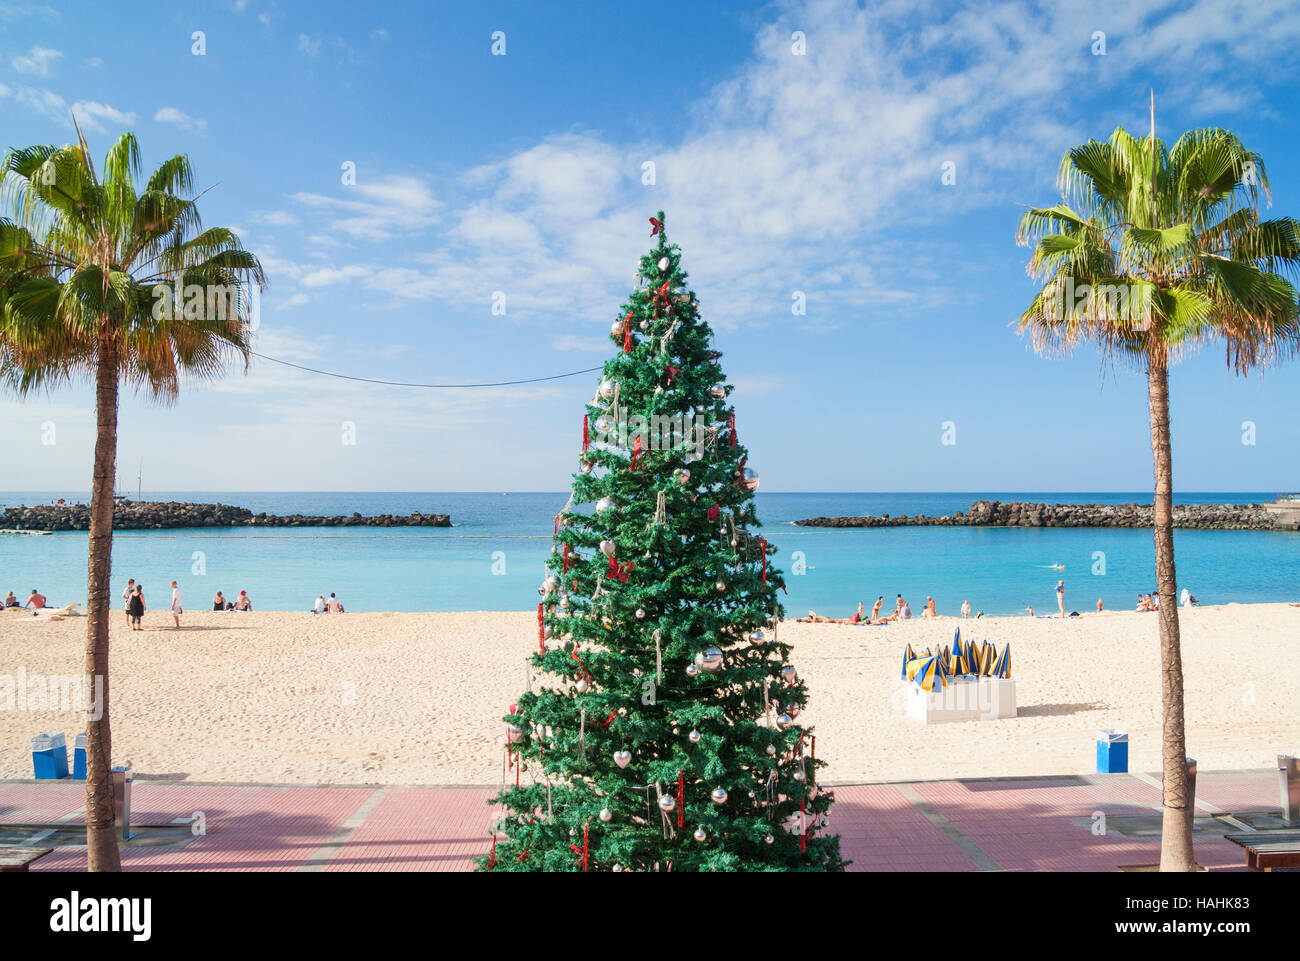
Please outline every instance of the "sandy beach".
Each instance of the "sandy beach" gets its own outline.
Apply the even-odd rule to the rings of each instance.
[[[181,631],[172,630],[165,611],[146,614],[146,631],[130,634],[115,611],[112,644],[112,718],[115,762],[131,761],[138,777],[237,782],[496,785],[502,774],[500,714],[525,685],[525,658],[535,646],[535,613],[382,613],[317,616],[295,613],[186,613]],[[818,756],[827,760],[826,782],[1077,773],[1093,771],[1095,730],[1120,727],[1130,733],[1131,770],[1158,771],[1160,714],[1157,624],[1153,614],[1114,612],[1060,621],[1011,616],[962,622],[975,639],[1011,644],[1019,717],[1012,719],[921,726],[901,713],[897,679],[903,646],[919,648],[952,639],[955,617],[876,628],[784,622],[779,629],[813,695],[802,720],[816,727]],[[1278,753],[1300,752],[1300,609],[1281,604],[1233,605],[1185,611],[1182,620],[1189,752],[1204,770],[1271,768]],[[5,681],[80,674],[86,619],[47,623],[23,614],[0,614],[0,778],[31,778],[30,736],[62,729],[70,747],[82,721],[70,711],[21,709],[3,703]]]

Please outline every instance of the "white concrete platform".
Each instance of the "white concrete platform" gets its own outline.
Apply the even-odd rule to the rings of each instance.
[[[900,681],[906,688],[906,711],[909,716],[923,724],[1016,717],[1015,686],[1014,679],[966,676],[948,679],[942,691],[927,692],[913,682]]]

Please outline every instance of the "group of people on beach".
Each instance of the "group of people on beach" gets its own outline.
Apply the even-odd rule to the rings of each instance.
[[[34,610],[41,610],[48,606],[47,598],[37,590],[33,588],[26,603],[21,605],[12,590],[8,592],[1,606],[5,609],[22,607],[24,609],[30,608]]]
[[[839,619],[819,615],[814,611],[810,610],[807,617],[796,619],[800,622],[809,623],[831,623],[857,625],[883,625],[913,619],[913,614],[909,603],[900,593],[896,597],[896,604],[892,613],[882,616],[881,612],[884,601],[884,595],[878,597],[869,615],[864,615],[864,603],[859,601],[858,610],[849,618]],[[921,616],[926,619],[938,617],[934,599],[928,595]],[[968,600],[964,600],[962,606],[962,616],[968,619],[971,615],[971,607]],[[975,616],[980,619],[984,616],[984,612],[980,611]]]
[[[141,622],[146,606],[142,584],[137,584],[134,578],[129,578],[122,595],[124,602],[124,611],[129,628],[133,631],[143,630]],[[247,612],[252,610],[251,602],[245,590],[241,590],[237,600],[231,603],[219,589],[213,599],[213,611],[238,611]],[[171,583],[171,602],[168,610],[173,620],[173,629],[180,629],[180,618],[183,613],[183,590],[174,579]]]
[[[322,594],[318,596],[310,613],[316,614],[329,613],[344,613],[345,609],[336,597],[335,593],[330,593],[328,600]]]

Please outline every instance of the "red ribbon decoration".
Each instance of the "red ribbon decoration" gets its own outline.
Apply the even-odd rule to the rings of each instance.
[[[609,559],[608,576],[623,583],[627,582],[629,572],[634,568],[634,562],[630,561],[625,564],[620,564],[612,555]]]
[[[672,386],[674,379],[680,372],[680,368],[671,366],[667,366],[666,371],[668,379],[667,382],[667,386]]]
[[[583,433],[582,452],[586,453],[589,447],[589,419],[588,415],[584,415],[583,422]]]
[[[569,565],[569,546],[566,541],[563,546],[563,562],[562,576],[567,574],[567,570]]]
[[[677,825],[680,829],[684,823],[684,773],[679,770],[678,781],[678,812]]]
[[[583,863],[583,872],[588,871],[589,861],[588,834],[589,819],[584,822],[583,843],[582,857]]]
[[[801,799],[800,805],[801,819],[801,824],[800,847],[801,853],[806,851],[807,831],[805,816],[805,807],[806,801]]]
[[[730,445],[734,450],[737,446],[736,425],[735,411],[733,411],[729,414],[728,421],[728,426],[730,433]]]
[[[811,757],[815,760],[815,734],[811,738]]]
[[[649,222],[652,226],[652,231],[651,236],[657,235],[664,227],[664,222],[654,217],[650,217]]]
[[[718,519],[720,511],[720,505],[716,504],[708,509],[707,514],[708,520],[715,521]]]
[[[637,458],[642,448],[642,440],[640,435],[638,434],[635,438],[629,470],[635,470]]]
[[[538,623],[539,645],[540,653],[544,654],[546,649],[544,642],[545,638],[543,620],[543,603],[538,602]]]
[[[558,537],[558,532],[560,524],[560,520],[561,514],[556,514],[554,521],[554,535]]]
[[[632,330],[630,325],[625,329],[623,344],[623,353],[630,353],[632,348]]]
[[[740,460],[737,470],[736,483],[739,486],[744,487],[744,470],[747,459],[747,457],[745,457]]]
[[[610,725],[617,715],[616,711],[610,714],[600,725],[602,727],[607,727]]]
[[[488,870],[492,870],[494,868],[496,861],[496,841],[495,832],[493,832],[492,839],[492,843]]]
[[[767,543],[765,539],[760,539],[762,558],[762,583],[765,587],[767,584],[767,570],[766,561]]]
[[[671,312],[671,305],[669,299],[668,291],[671,281],[665,281],[658,290],[651,292],[651,299],[654,309],[653,317],[658,318],[659,314],[659,308],[661,301],[665,309],[665,316]]]
[[[583,661],[578,655],[576,648],[571,654],[572,659],[576,660],[582,668],[584,676],[590,682],[591,677]]]

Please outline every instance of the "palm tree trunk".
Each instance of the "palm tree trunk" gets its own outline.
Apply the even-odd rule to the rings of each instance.
[[[1148,368],[1150,424],[1155,476],[1154,509],[1154,538],[1157,582],[1159,635],[1161,659],[1163,731],[1162,740],[1163,806],[1160,871],[1194,871],[1196,867],[1192,841],[1192,809],[1187,784],[1183,678],[1181,658],[1172,516],[1172,466],[1169,411],[1167,354],[1162,347],[1151,351]]]
[[[109,634],[112,536],[118,408],[118,347],[112,335],[100,339],[96,376],[97,435],[94,459],[89,539],[87,622],[85,669],[93,692],[96,678],[102,679],[101,715],[88,720],[86,735],[87,772],[86,789],[86,815],[88,866],[89,871],[121,871],[120,853],[114,828],[114,802],[111,772],[110,690],[109,677]]]

